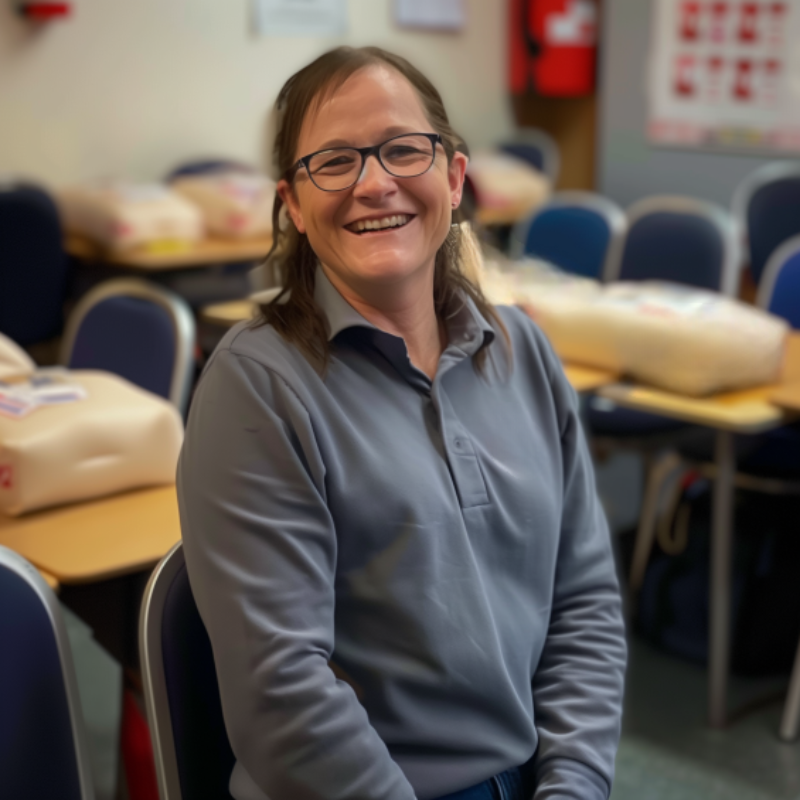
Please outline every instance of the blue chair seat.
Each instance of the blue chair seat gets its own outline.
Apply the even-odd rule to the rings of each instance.
[[[162,797],[190,799],[204,797],[231,800],[228,785],[236,760],[227,737],[211,643],[195,603],[184,559],[182,544],[177,544],[153,571],[143,598],[140,622],[140,645],[145,699],[156,755],[156,769]]]
[[[756,445],[739,465],[739,470],[745,473],[768,477],[800,480],[800,423],[768,432],[757,439]]]
[[[184,564],[176,575],[166,597],[162,633],[162,650],[166,683],[169,688],[169,702],[175,749],[183,798],[202,797],[229,798],[228,783],[235,761],[225,729],[211,644],[193,598],[186,568]]]
[[[59,798],[65,800],[92,800],[94,796],[83,722],[69,645],[58,601],[35,568],[17,554],[0,546],[0,689],[0,795],[4,798]]]
[[[589,403],[586,416],[587,423],[593,435],[620,438],[635,438],[665,433],[685,428],[686,424],[676,420],[636,410],[620,407],[601,398],[593,398]]]

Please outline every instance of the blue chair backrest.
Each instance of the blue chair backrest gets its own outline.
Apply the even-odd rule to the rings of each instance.
[[[504,143],[498,148],[503,152],[525,161],[542,173],[546,172],[545,154],[543,149],[531,143]]]
[[[68,365],[72,369],[97,369],[115,373],[141,387],[169,399],[176,356],[177,343],[172,317],[166,309],[151,301],[137,297],[113,296],[102,300],[91,308],[81,322],[76,335]]]
[[[81,785],[79,745],[76,741],[71,714],[68,684],[51,613],[35,583],[18,568],[11,568],[15,559],[34,570],[17,555],[0,547],[0,795],[5,798],[59,798],[63,800],[79,800],[94,796],[85,773],[83,790]]]
[[[800,236],[795,236],[777,250],[767,264],[763,276],[762,285],[759,289],[758,304],[770,312],[785,319],[795,329],[800,329]]]
[[[724,236],[718,225],[704,215],[691,212],[655,208],[640,215],[631,215],[617,279],[630,281],[647,280],[665,280],[716,291],[725,290],[729,255]]]
[[[197,797],[230,798],[228,784],[235,760],[225,729],[211,644],[193,597],[186,568],[184,563],[176,573],[166,595],[162,618],[161,647],[176,757],[182,797],[187,800]]]
[[[23,346],[53,338],[61,332],[63,321],[63,305],[66,294],[68,262],[62,246],[62,235],[57,210],[53,201],[44,191],[32,186],[13,186],[6,189],[0,188],[0,332]]]
[[[608,221],[595,211],[588,208],[573,206],[556,206],[542,209],[531,220],[523,242],[523,254],[549,261],[567,272],[601,280],[605,262],[612,236]]]
[[[768,260],[778,246],[788,239],[800,233],[800,175],[775,180],[759,187],[751,196],[746,211],[746,218],[752,275],[758,286]]]

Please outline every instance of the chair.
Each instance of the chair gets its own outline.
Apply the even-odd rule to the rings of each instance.
[[[768,261],[764,269],[757,297],[758,305],[787,320],[794,329],[800,329],[800,236],[794,236],[778,247]],[[755,452],[751,460],[769,461],[778,466],[781,472],[791,469],[794,474],[800,475],[800,431],[796,425],[782,430],[784,436],[779,438],[780,431],[776,431],[774,435],[765,437],[768,441],[766,446]],[[779,732],[782,739],[790,741],[796,738],[800,729],[800,648],[799,644]],[[788,456],[790,463],[780,456]]]
[[[535,128],[522,128],[517,130],[513,140],[502,144],[498,147],[501,151],[526,161],[549,178],[554,186],[557,182],[560,171],[560,154],[558,146],[554,139],[545,131]]]
[[[737,487],[775,494],[800,494],[800,426],[793,424],[757,437],[736,437],[736,450],[744,455],[734,481]],[[661,457],[653,467],[647,488],[635,544],[630,580],[631,588],[636,592],[641,586],[654,540],[660,501],[668,483],[678,487],[684,476],[694,469],[712,480],[715,475],[709,448],[684,450],[680,453],[670,452]],[[758,306],[785,319],[796,329],[800,329],[800,236],[795,236],[776,250],[765,267],[757,298]],[[797,737],[800,726],[800,649],[798,649],[780,729],[780,737],[788,742]],[[675,491],[669,505],[670,512],[679,498],[679,491]]]
[[[62,343],[60,363],[74,369],[99,369],[114,373],[145,389],[170,400],[183,413],[186,409],[194,368],[193,352],[195,337],[195,322],[189,307],[180,297],[156,285],[137,279],[118,279],[101,283],[83,297],[70,315]]]
[[[786,241],[776,249],[765,266],[757,295],[757,305],[783,318],[795,329],[800,329],[800,234]]]
[[[519,222],[511,232],[510,256],[515,259],[530,256],[546,260],[571,273],[600,280],[618,262],[627,226],[625,215],[617,205],[605,197],[589,192],[559,192],[530,217]]]
[[[63,800],[93,800],[94,796],[86,740],[69,642],[58,601],[37,570],[23,558],[7,548],[0,546],[0,699],[0,784],[3,798],[59,798]]]
[[[140,618],[140,650],[145,699],[161,800],[190,800],[197,797],[230,798],[228,784],[235,761],[225,730],[211,645],[194,601],[185,565],[182,543],[178,543],[157,566],[152,574],[144,594]]]
[[[737,451],[742,457],[742,470],[736,477],[737,485],[748,488],[782,492],[787,486],[780,481],[788,475],[800,474],[800,428],[796,425],[782,427],[757,438],[757,447],[743,445],[754,437],[737,437]],[[702,446],[683,450],[683,458],[677,453],[671,452],[661,457],[652,470],[645,497],[634,554],[630,582],[633,589],[638,589],[643,579],[655,535],[655,528],[658,505],[666,483],[678,481],[699,463],[708,476],[713,478],[711,467],[712,455],[709,448]],[[784,318],[796,329],[800,329],[800,235],[785,243],[770,260],[758,293],[757,306]]]
[[[740,252],[732,220],[724,209],[710,202],[689,197],[667,196],[647,197],[631,205],[627,211],[628,229],[621,257],[606,276],[608,280],[659,280],[675,282],[719,292],[732,297],[738,291]]]
[[[688,197],[668,196],[652,196],[634,203],[627,211],[628,228],[620,258],[610,261],[606,276],[607,280],[661,280],[678,282],[731,295],[735,294],[738,287],[740,256],[733,224],[726,211],[713,203]],[[647,437],[672,434],[679,429],[690,430],[684,423],[656,415],[618,407],[612,401],[595,397],[590,400],[587,409],[587,423],[593,435],[633,441],[651,450],[657,441],[646,442]]]
[[[800,233],[800,215],[796,212],[800,205],[800,161],[769,163],[752,172],[735,190],[732,201],[732,211],[741,232],[745,234],[750,257],[750,269],[756,285],[760,284],[766,264],[778,246],[788,239]]]
[[[67,285],[68,261],[62,247],[62,234],[56,206],[48,194],[33,185],[13,184],[0,184],[0,307],[0,332],[23,346],[39,343],[60,335],[63,323],[63,306]]]

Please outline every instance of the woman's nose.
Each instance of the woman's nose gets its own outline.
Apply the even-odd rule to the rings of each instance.
[[[354,189],[355,195],[363,197],[374,196],[384,196],[396,190],[395,180],[382,166],[376,156],[371,156],[366,159],[361,173]]]

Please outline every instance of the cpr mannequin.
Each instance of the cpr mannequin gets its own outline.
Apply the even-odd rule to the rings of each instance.
[[[275,183],[268,178],[260,175],[231,172],[182,177],[172,182],[171,188],[199,208],[202,213],[206,228],[210,235],[228,239],[241,239],[270,236],[272,232],[272,211],[275,193]]]
[[[135,184],[120,182],[99,182],[65,188],[56,195],[63,226],[68,233],[79,234],[112,251],[122,251],[137,247],[152,249],[188,247],[203,237],[204,233],[202,214],[196,206],[166,186],[159,184]]]
[[[167,401],[112,374],[98,371],[75,371],[66,373],[66,379],[81,386],[87,396],[73,402],[37,407],[24,417],[13,418],[0,414],[0,512],[15,515],[52,505],[88,499],[138,487],[172,483],[183,436],[182,418],[176,408]]]
[[[519,304],[538,323],[563,360],[624,374],[657,387],[682,394],[698,396],[776,382],[779,378],[789,329],[783,320],[762,310],[716,293],[670,282],[620,282],[604,285],[589,279],[568,275],[541,261],[529,260],[484,265],[481,283],[485,293],[493,302]]]

